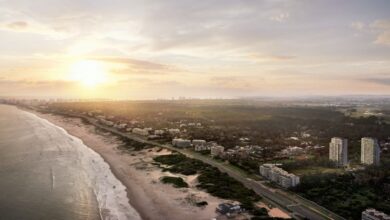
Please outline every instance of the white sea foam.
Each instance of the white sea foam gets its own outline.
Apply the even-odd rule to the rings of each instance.
[[[126,220],[128,219],[135,220],[142,219],[134,208],[130,206],[126,191],[126,187],[114,176],[109,166],[100,155],[84,144],[82,140],[67,133],[67,131],[60,127],[55,125],[50,122],[35,115],[34,116],[51,126],[55,127],[69,137],[69,144],[74,145],[77,149],[79,160],[87,175],[89,180],[89,184],[93,191],[97,199],[101,218],[105,220]]]

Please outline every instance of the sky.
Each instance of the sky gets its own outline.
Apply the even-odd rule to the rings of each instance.
[[[36,0],[0,0],[0,96],[133,99],[149,99],[179,97],[206,98],[228,98],[260,96],[360,95],[390,95],[390,1],[386,0],[224,0],[192,1],[188,0]]]

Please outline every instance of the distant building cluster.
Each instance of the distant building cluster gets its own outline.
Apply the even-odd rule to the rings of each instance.
[[[300,183],[300,178],[297,176],[293,174],[289,173],[276,165],[277,164],[264,164],[259,167],[260,174],[264,177],[272,181],[285,188],[287,188],[294,187]]]
[[[135,120],[136,119],[130,120],[118,120],[118,118],[112,115],[106,115],[100,110],[92,110],[94,111],[84,112],[81,114],[86,115],[95,118],[100,124],[111,127],[116,128],[119,130],[129,132],[138,135],[147,137],[149,139],[161,139],[167,134],[174,136],[178,136],[181,132],[179,128],[170,128],[158,129],[154,130],[153,128],[147,127],[142,128],[142,122]],[[201,126],[201,123],[196,123],[195,126]]]
[[[378,211],[374,209],[366,209],[366,210],[362,212],[362,220],[390,220],[390,216],[382,212]]]
[[[179,138],[174,138],[172,141],[172,146],[180,148],[186,148],[193,147],[195,151],[198,151],[211,150],[212,146],[213,146],[217,144],[214,142],[208,142],[204,140],[196,139],[192,140]]]
[[[242,137],[239,139],[241,144],[247,144],[244,146],[237,146],[231,149],[227,149],[215,142],[198,139],[190,140],[191,139],[179,138],[186,132],[186,128],[194,127],[199,128],[203,127],[202,123],[196,122],[190,122],[180,121],[178,128],[164,128],[155,130],[152,128],[142,128],[143,121],[131,120],[123,120],[111,115],[106,115],[100,110],[92,110],[94,111],[84,112],[82,114],[95,118],[101,124],[134,134],[146,137],[150,140],[155,140],[174,137],[172,140],[172,146],[180,148],[188,148],[192,147],[194,151],[200,152],[203,151],[210,151],[211,156],[220,158],[231,161],[237,161],[249,159],[250,157],[255,159],[263,156],[263,152],[266,148],[255,145],[248,145],[250,139],[246,137]],[[291,152],[301,152],[301,149],[297,148],[291,148]],[[160,116],[162,113],[159,113]]]
[[[305,150],[301,147],[294,146],[290,146],[284,149],[280,152],[282,156],[283,155],[288,156],[293,156],[302,154]]]
[[[361,163],[367,165],[380,165],[380,147],[377,139],[368,137],[363,137],[361,140]],[[343,138],[335,137],[331,139],[329,146],[329,160],[335,162],[337,166],[343,167],[348,165],[348,140]]]

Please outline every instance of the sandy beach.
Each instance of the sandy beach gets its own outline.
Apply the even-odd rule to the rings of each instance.
[[[128,197],[131,205],[138,211],[142,218],[146,220],[159,219],[175,220],[190,219],[200,219],[204,220],[216,218],[218,215],[214,210],[219,203],[227,201],[212,196],[207,193],[196,188],[197,179],[196,176],[188,176],[173,174],[168,172],[164,172],[159,168],[152,164],[154,156],[165,154],[170,154],[171,152],[165,149],[162,150],[156,147],[138,151],[131,152],[118,148],[122,144],[117,138],[107,133],[103,133],[91,125],[85,125],[80,119],[74,118],[69,118],[56,115],[33,112],[34,114],[51,122],[63,128],[70,134],[79,138],[89,147],[101,155],[108,164],[115,175],[127,188]],[[189,184],[189,188],[176,188],[171,185],[161,183],[159,179],[163,176],[180,176]],[[202,208],[194,205],[194,202],[207,201],[208,205]]]

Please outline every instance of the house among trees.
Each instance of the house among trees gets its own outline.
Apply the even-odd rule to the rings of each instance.
[[[222,203],[218,205],[216,209],[217,212],[223,215],[229,216],[233,216],[238,214],[242,212],[243,211],[240,205],[237,205],[229,203]]]

